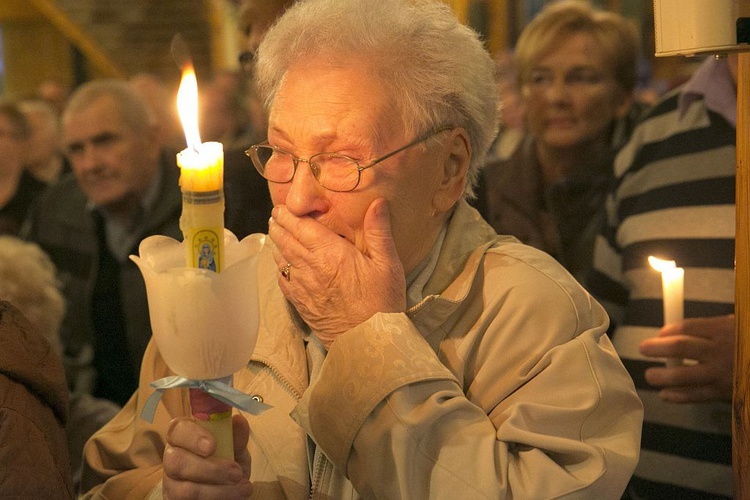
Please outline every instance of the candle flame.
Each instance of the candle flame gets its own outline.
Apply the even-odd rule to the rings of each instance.
[[[649,256],[648,261],[653,269],[660,272],[664,272],[670,269],[675,269],[676,265],[675,261],[669,261],[660,259],[653,256]]]
[[[194,68],[191,64],[186,64],[182,71],[182,77],[177,96],[177,104],[179,116],[181,121],[186,138],[188,148],[196,151],[201,143],[198,124],[198,91],[197,80]]]

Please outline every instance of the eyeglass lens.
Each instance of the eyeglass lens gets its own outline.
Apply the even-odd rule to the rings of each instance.
[[[297,159],[296,162],[304,162],[309,164],[313,174],[320,184],[327,189],[335,191],[348,191],[354,189],[358,183],[359,177],[358,164],[352,160],[341,155],[322,153],[313,156],[308,160]],[[291,181],[295,173],[295,157],[270,146],[257,146],[253,148],[252,156],[256,163],[260,167],[263,177],[272,182],[283,183]]]

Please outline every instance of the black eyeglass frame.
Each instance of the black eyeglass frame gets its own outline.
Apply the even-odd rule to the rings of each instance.
[[[325,189],[335,192],[350,192],[356,189],[361,181],[361,175],[362,171],[366,170],[390,158],[403,151],[429,139],[438,134],[445,131],[452,130],[455,126],[444,126],[419,136],[407,144],[378,158],[363,166],[358,163],[362,160],[357,160],[346,155],[334,153],[323,152],[314,154],[307,159],[299,158],[284,150],[275,146],[270,145],[267,141],[252,146],[244,152],[252,161],[255,168],[264,179],[277,184],[283,184],[291,182],[295,175],[300,162],[307,163],[310,167],[316,180],[319,180],[320,168],[315,166],[313,159],[318,156],[327,155],[345,159],[355,165],[358,174],[356,182],[352,188],[344,190],[331,189],[321,184]],[[270,148],[290,157],[293,162],[293,168],[291,176],[287,181],[278,181],[266,178],[264,173],[265,169],[265,165],[261,161],[258,155],[258,151],[259,147]]]

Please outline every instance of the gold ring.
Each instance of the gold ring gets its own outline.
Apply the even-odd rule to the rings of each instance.
[[[288,281],[290,281],[290,275],[291,265],[292,264],[288,263],[282,268],[281,272],[280,270],[282,276]]]

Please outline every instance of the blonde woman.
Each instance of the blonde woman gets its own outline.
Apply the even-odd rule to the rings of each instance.
[[[579,279],[583,279],[591,264],[594,238],[600,223],[604,198],[611,178],[614,156],[629,134],[633,119],[631,111],[639,45],[635,30],[626,19],[615,13],[598,10],[586,2],[567,0],[551,3],[530,22],[520,36],[514,53],[525,114],[526,136],[511,157],[487,164],[477,204],[486,220],[501,234],[509,234],[552,255]]]

